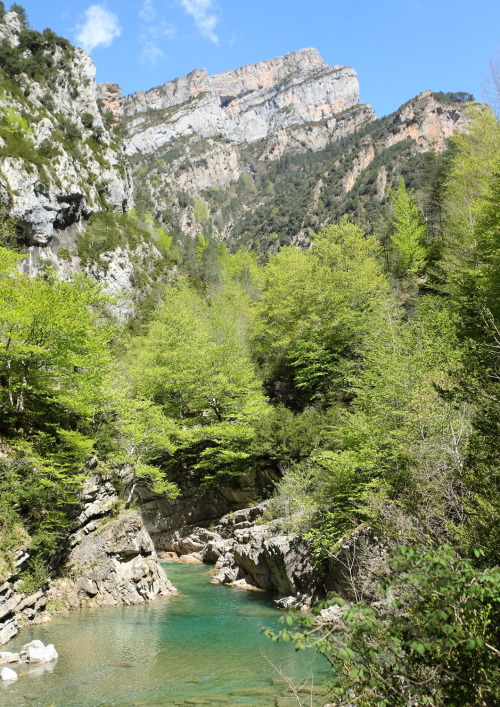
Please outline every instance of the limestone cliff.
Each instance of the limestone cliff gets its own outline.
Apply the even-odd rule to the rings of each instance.
[[[0,39],[5,47],[10,46],[14,56],[4,68],[13,78],[5,82],[0,91],[0,200],[22,228],[25,244],[45,246],[57,234],[75,225],[82,227],[93,212],[109,209],[121,212],[128,208],[131,198],[131,186],[117,139],[99,109],[94,64],[86,53],[46,30],[43,35],[23,29],[16,12],[8,12],[0,24]]]
[[[360,104],[356,72],[350,67],[328,66],[315,49],[304,49],[282,57],[209,77],[204,70],[194,71],[187,77],[170,82],[161,87],[129,96],[124,102],[124,116],[127,122],[128,136],[126,153],[130,155],[156,152],[171,141],[193,136],[197,138],[212,138],[216,136],[235,144],[250,143],[267,138],[293,125],[324,121]]]
[[[427,90],[388,117],[377,121],[371,107],[360,103],[357,75],[351,67],[328,66],[315,49],[306,49],[278,58],[212,76],[202,69],[149,91],[117,99],[115,87],[103,87],[103,96],[112,110],[121,110],[126,128],[125,151],[130,160],[141,200],[152,208],[167,228],[193,236],[202,234],[226,240],[231,246],[260,247],[259,239],[251,238],[257,223],[263,231],[279,235],[275,243],[266,242],[261,250],[269,251],[287,243],[303,243],[310,231],[334,220],[347,211],[346,198],[376,162],[382,162],[377,175],[378,192],[374,201],[382,203],[401,172],[401,163],[419,153],[444,150],[448,138],[467,124],[461,105],[441,101]],[[300,219],[288,219],[288,232],[284,235],[267,213],[291,211],[282,193],[276,194],[277,182],[306,183],[291,206],[294,211],[300,203],[302,210]],[[386,169],[384,153],[391,151],[398,154],[395,169]],[[318,179],[309,184],[308,164],[317,164]],[[333,205],[335,209],[322,209],[323,204]],[[333,161],[333,146],[339,146]]]

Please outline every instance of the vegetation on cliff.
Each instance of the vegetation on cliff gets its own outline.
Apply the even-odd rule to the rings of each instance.
[[[26,587],[38,584],[57,566],[80,483],[91,467],[118,474],[127,468],[129,502],[138,483],[174,497],[180,476],[198,484],[217,483],[250,470],[269,469],[279,478],[267,511],[288,530],[298,530],[308,538],[318,564],[334,559],[345,568],[342,599],[305,618],[306,628],[281,634],[300,648],[309,642],[328,656],[337,671],[332,685],[338,704],[385,705],[494,705],[498,699],[500,417],[499,413],[500,277],[499,220],[500,128],[496,116],[483,106],[470,113],[469,127],[444,155],[411,156],[423,168],[400,175],[405,142],[389,147],[364,183],[358,183],[345,202],[332,169],[328,199],[311,211],[309,197],[326,155],[346,174],[355,138],[328,146],[322,155],[290,155],[264,176],[247,176],[235,190],[267,189],[266,205],[249,211],[241,223],[241,242],[265,249],[303,228],[305,211],[312,225],[333,221],[311,237],[310,248],[283,247],[260,265],[254,252],[228,253],[206,227],[195,240],[162,230],[139,198],[137,212],[95,215],[76,245],[81,263],[90,264],[119,248],[155,250],[157,270],[148,273],[144,258],[133,274],[151,294],[135,322],[122,328],[111,322],[108,299],[94,282],[80,276],[62,281],[50,269],[33,279],[19,273],[17,227],[3,214],[0,234],[0,576],[13,569],[16,549],[29,548],[31,563]],[[10,135],[27,136],[26,116],[3,109],[1,132],[8,150]],[[395,162],[388,202],[373,199],[378,167]],[[40,42],[44,57],[58,38],[28,34],[23,41]],[[14,56],[4,44],[4,71],[37,49]],[[391,126],[391,118],[364,128],[364,137]],[[195,201],[196,218],[208,224],[208,210]],[[82,126],[91,130],[91,117],[83,115]],[[300,168],[307,179],[290,178]],[[460,102],[468,96],[448,96],[447,100]]]

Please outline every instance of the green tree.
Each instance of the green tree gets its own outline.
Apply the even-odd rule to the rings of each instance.
[[[333,669],[329,688],[337,706],[357,704],[363,707],[407,707],[415,704],[436,707],[484,707],[497,704],[500,699],[499,639],[500,613],[500,573],[497,568],[478,572],[468,561],[457,558],[450,546],[443,546],[431,551],[418,553],[413,548],[401,547],[390,559],[393,574],[379,582],[380,600],[375,604],[346,604],[342,599],[334,600],[327,606],[319,607],[314,614],[298,619],[303,628],[298,631],[286,629],[277,636],[268,630],[267,634],[278,640],[292,641],[297,649],[312,646],[328,659]],[[293,618],[289,615],[288,622],[293,625]]]
[[[30,544],[33,566],[38,577],[44,576],[40,568],[50,561],[68,524],[68,510],[75,501],[77,490],[83,481],[85,463],[94,453],[94,440],[99,412],[106,400],[111,361],[109,345],[113,332],[102,316],[103,297],[97,286],[82,279],[62,282],[49,275],[44,278],[32,279],[18,272],[17,265],[22,256],[0,247],[0,432],[8,441],[9,454],[0,460],[0,541],[4,563],[9,561],[8,555],[16,537]]]
[[[111,360],[107,345],[112,332],[104,321],[100,309],[103,299],[98,287],[82,280],[73,282],[58,281],[51,276],[45,279],[32,279],[16,272],[15,265],[18,257],[0,247],[0,408],[3,420],[2,429],[8,429],[17,425],[39,426],[48,410],[60,415],[86,416],[91,415],[102,395],[102,385]]]
[[[297,248],[283,248],[278,254],[271,256],[264,272],[265,283],[258,309],[255,338],[258,359],[265,365],[267,376],[277,378],[277,388],[284,366],[290,370],[296,390],[303,391],[302,401],[325,397],[329,389],[342,386],[348,372],[355,365],[356,354],[373,315],[388,292],[389,287],[376,258],[378,247],[375,239],[365,237],[361,229],[345,220],[334,226],[329,226],[314,238],[313,247],[307,251]],[[300,395],[291,393],[300,399]]]
[[[208,302],[184,284],[166,289],[164,301],[143,337],[139,337],[132,343],[130,355],[130,372],[133,395],[137,398],[151,401],[161,409],[166,416],[181,423],[176,445],[190,465],[209,476],[218,473],[240,472],[240,463],[249,458],[248,449],[254,435],[252,423],[265,413],[265,402],[248,353],[245,339],[247,298],[234,287],[222,291],[212,297]]]
[[[453,139],[455,154],[450,174],[446,187],[444,247],[442,266],[446,280],[452,284],[458,279],[474,270],[480,258],[476,245],[476,230],[478,220],[482,219],[485,211],[491,203],[491,190],[500,168],[500,123],[491,109],[482,106],[469,111],[470,119],[467,132],[457,135]],[[455,292],[452,287],[451,294],[455,297]]]
[[[423,270],[426,258],[426,249],[424,243],[424,236],[426,228],[420,216],[416,202],[412,192],[407,190],[403,179],[401,179],[398,187],[393,196],[392,202],[393,216],[391,224],[393,229],[391,240],[396,274],[401,275],[411,274],[415,275]]]
[[[449,309],[458,318],[460,335],[468,349],[459,378],[461,398],[474,407],[473,428],[467,460],[463,473],[463,482],[467,488],[466,505],[469,521],[462,529],[462,539],[466,547],[482,547],[490,562],[498,561],[499,534],[497,530],[500,524],[498,493],[500,489],[500,426],[498,413],[500,352],[500,230],[498,205],[500,196],[500,124],[490,109],[476,110],[467,133],[456,138],[457,148],[449,184],[446,204],[448,216],[442,269]]]
[[[15,12],[18,16],[21,23],[24,28],[28,28],[28,22],[26,10],[18,3],[13,3],[11,6],[10,11]]]

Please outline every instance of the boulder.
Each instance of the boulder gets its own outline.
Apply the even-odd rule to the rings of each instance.
[[[0,675],[2,681],[14,681],[18,679],[18,677],[17,673],[13,670],[7,667],[5,667],[1,670]]]
[[[4,665],[10,662],[15,662],[10,660],[11,656],[15,655],[15,654],[9,651],[0,651],[0,665]]]
[[[24,645],[21,649],[20,656],[20,662],[31,664],[43,664],[51,662],[58,659],[58,654],[53,644],[45,646],[41,640],[34,640],[29,643]]]

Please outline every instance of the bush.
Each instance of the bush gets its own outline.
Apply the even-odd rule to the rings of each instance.
[[[276,636],[267,629],[267,634],[276,640],[293,641],[297,650],[309,645],[327,657],[333,668],[334,675],[329,685],[338,706],[355,703],[361,707],[406,707],[410,705],[430,705],[434,707],[478,707],[500,703],[500,668],[498,659],[500,632],[500,568],[477,571],[469,561],[458,558],[449,546],[442,546],[419,555],[413,548],[401,547],[390,560],[392,572],[389,577],[380,582],[381,601],[370,605],[362,603],[350,604],[338,599],[318,608],[315,613],[298,620],[305,629],[292,633],[288,628]],[[289,615],[288,622],[293,625],[293,618]]]

